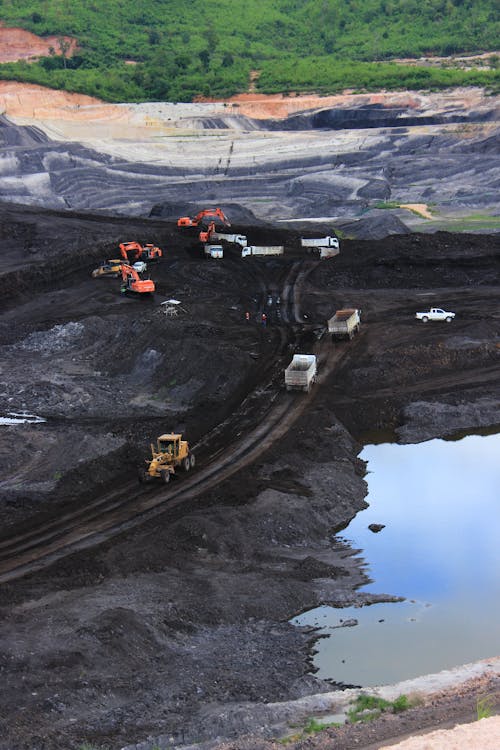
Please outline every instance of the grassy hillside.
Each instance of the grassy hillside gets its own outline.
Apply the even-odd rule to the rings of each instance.
[[[388,88],[436,88],[463,84],[499,87],[499,58],[492,56],[493,71],[480,68],[468,72],[460,69],[418,68],[384,62],[397,57],[414,57],[494,50],[500,35],[496,0],[192,0],[183,3],[178,0],[63,0],[0,0],[0,19],[8,26],[18,25],[39,35],[72,35],[78,40],[79,52],[72,57],[50,55],[36,63],[0,64],[0,78],[13,78],[91,94],[112,101],[170,100],[187,101],[198,95],[219,97],[246,90],[251,69],[260,71],[256,86],[264,92],[306,90],[334,92],[346,87],[363,89]]]

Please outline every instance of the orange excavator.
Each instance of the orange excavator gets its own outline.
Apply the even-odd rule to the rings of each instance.
[[[143,246],[139,243],[134,241],[132,242],[126,242],[119,245],[120,252],[123,258],[129,263],[130,261],[134,262],[139,260],[148,261],[158,260],[163,254],[160,248],[152,244],[147,244]],[[131,260],[129,253],[133,255]]]
[[[153,280],[149,279],[141,279],[138,272],[131,266],[124,263],[121,266],[122,281],[121,292],[123,294],[129,293],[140,294],[152,294],[155,290],[155,286]]]
[[[211,237],[216,231],[216,227],[215,222],[211,221],[208,226],[206,231],[202,230],[199,234],[199,238],[200,242],[205,243],[209,242]]]
[[[194,227],[199,225],[205,219],[211,218],[213,222],[214,217],[221,223],[230,227],[230,223],[221,208],[211,208],[200,211],[194,218],[188,217],[180,217],[177,222],[178,227]]]

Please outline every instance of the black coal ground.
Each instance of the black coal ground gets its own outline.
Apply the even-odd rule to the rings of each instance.
[[[325,263],[302,259],[294,231],[239,225],[234,229],[286,247],[284,259],[243,261],[231,247],[221,264],[203,259],[193,233],[183,234],[170,221],[111,218],[6,206],[1,208],[4,297],[1,327],[3,414],[27,410],[47,418],[47,423],[3,428],[1,435],[3,540],[21,528],[25,530],[132,480],[152,438],[167,427],[182,430],[199,449],[199,472],[205,471],[214,452],[231,451],[244,432],[265,418],[264,402],[280,392],[283,368],[297,348],[317,351],[326,371],[333,344],[324,337],[318,342],[313,332],[337,308],[352,304],[363,309],[363,333],[351,344],[341,344],[343,359],[317,387],[305,412],[252,463],[190,501],[84,551],[70,554],[49,567],[1,585],[1,749],[10,750],[77,748],[85,742],[115,748],[131,745],[173,747],[256,731],[267,737],[275,731],[272,720],[261,721],[262,705],[332,689],[309,671],[313,634],[287,624],[292,615],[325,601],[340,606],[391,599],[391,591],[376,597],[357,591],[366,578],[362,560],[334,536],[365,503],[364,465],[357,458],[363,433],[412,429],[412,440],[498,424],[499,329],[498,292],[499,252],[495,236],[405,235],[372,242],[344,241],[340,256]],[[150,269],[158,290],[150,302],[120,297],[117,280],[90,280],[89,273],[98,260],[116,255],[116,242],[135,238],[165,247],[165,259]],[[296,297],[303,322],[280,323],[274,306],[266,330],[256,323],[270,292],[281,290],[294,263],[305,267]],[[412,317],[416,308],[443,303],[458,312],[453,326],[419,326]],[[163,316],[159,302],[170,297],[180,299],[183,310],[176,319]],[[236,422],[230,419],[246,396],[251,405]]]

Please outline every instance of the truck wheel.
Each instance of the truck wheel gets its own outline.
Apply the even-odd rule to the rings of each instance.
[[[170,480],[170,472],[166,470],[161,470],[160,473],[161,478],[164,483],[168,483]]]
[[[182,467],[185,472],[189,471],[191,467],[191,460],[189,455],[185,457],[182,462]]]
[[[191,469],[193,469],[195,465],[196,462],[195,455],[191,453],[190,455],[190,459]]]
[[[149,478],[149,474],[146,470],[141,468],[138,472],[138,476],[139,482],[143,483],[147,482]]]
[[[422,319],[422,321],[423,323],[427,323],[429,319],[427,316],[423,316]]]
[[[446,318],[446,322],[449,323],[453,322],[452,321],[452,317],[450,316],[449,316]]]

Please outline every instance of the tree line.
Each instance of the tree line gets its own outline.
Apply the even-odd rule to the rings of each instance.
[[[462,85],[477,85],[499,91],[499,62],[493,53],[500,37],[500,27],[495,0],[202,0],[144,0],[140,4],[127,0],[0,0],[0,19],[6,26],[20,26],[41,36],[58,35],[62,42],[36,61],[0,64],[0,78],[26,81],[96,96],[109,101],[190,101],[197,97],[225,97],[247,90],[251,70],[259,70],[256,86],[262,92],[317,91],[330,94],[345,88],[360,90],[411,88],[434,89]],[[472,69],[410,66],[394,62],[395,58],[413,58],[428,55],[452,55],[491,50],[490,66]],[[75,37],[79,46],[73,56],[64,48],[63,35]]]

